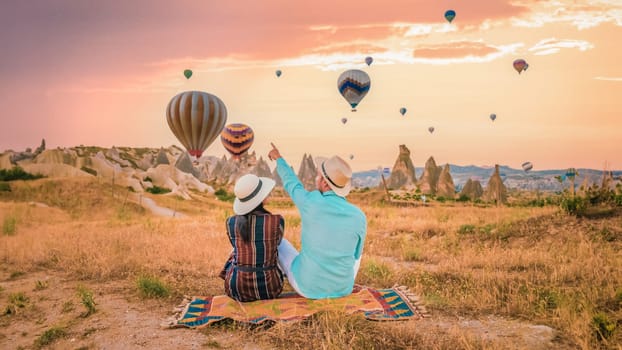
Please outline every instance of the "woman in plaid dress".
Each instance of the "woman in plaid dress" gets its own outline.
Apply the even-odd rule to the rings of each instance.
[[[226,221],[226,226],[228,237],[234,249],[219,276],[224,279],[225,291],[227,295],[236,300],[244,302],[262,299],[270,299],[275,298],[281,293],[283,286],[283,274],[277,265],[278,257],[277,249],[283,237],[284,231],[284,218],[280,215],[272,214],[264,208],[263,204],[275,185],[275,180],[248,174],[241,177],[236,183],[234,188],[235,198],[233,208],[236,215],[229,217]]]

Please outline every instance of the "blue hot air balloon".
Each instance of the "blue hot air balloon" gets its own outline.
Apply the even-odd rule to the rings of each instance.
[[[491,114],[490,117],[490,119],[494,122],[497,117],[496,114]]]
[[[282,71],[280,70],[276,70],[275,73],[277,77],[280,77],[282,73]]]
[[[368,74],[360,70],[352,69],[344,72],[339,76],[337,84],[338,89],[341,94],[351,106],[353,112],[356,111],[356,107],[369,91],[371,84]]]
[[[455,17],[456,16],[456,12],[453,10],[447,10],[444,15],[444,16],[449,23],[451,23]]]
[[[403,107],[401,109],[400,107],[400,112],[402,115],[406,115],[405,114],[407,111],[408,110],[404,107]]]
[[[368,56],[365,58],[365,62],[369,67],[372,64],[373,60],[374,59],[370,56]]]

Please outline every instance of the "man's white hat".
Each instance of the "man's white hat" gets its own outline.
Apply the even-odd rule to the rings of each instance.
[[[334,156],[322,162],[320,166],[320,173],[327,182],[331,189],[339,196],[344,197],[348,195],[351,189],[351,184],[352,170],[346,161],[337,156]]]

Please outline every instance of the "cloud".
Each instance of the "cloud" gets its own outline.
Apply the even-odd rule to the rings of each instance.
[[[594,79],[599,80],[607,81],[611,81],[622,82],[622,77],[607,77],[597,76],[599,77],[594,77]]]
[[[520,5],[532,8],[531,13],[524,16],[511,18],[512,25],[518,27],[538,28],[550,23],[569,23],[581,30],[592,28],[600,25],[604,23],[613,23],[622,27],[622,3],[618,0],[588,0],[587,3],[575,3],[556,1],[516,1],[514,5]]]
[[[586,41],[578,40],[560,40],[553,38],[550,38],[542,40],[529,49],[530,52],[534,52],[534,55],[548,55],[557,53],[563,48],[576,48],[581,51],[585,51],[593,48],[594,46],[590,43]]]
[[[515,43],[504,45],[493,45],[487,44],[482,41],[459,41],[445,44],[440,44],[420,46],[414,50],[413,56],[416,63],[432,64],[439,65],[457,63],[474,63],[489,62],[506,55],[514,53],[520,47],[525,45],[522,43]]]

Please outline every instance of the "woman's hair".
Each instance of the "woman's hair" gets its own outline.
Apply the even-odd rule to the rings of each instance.
[[[235,233],[242,237],[243,241],[248,242],[250,238],[249,235],[249,229],[248,224],[251,216],[253,215],[272,214],[264,208],[261,202],[257,207],[250,212],[244,215],[237,215],[235,223]]]

